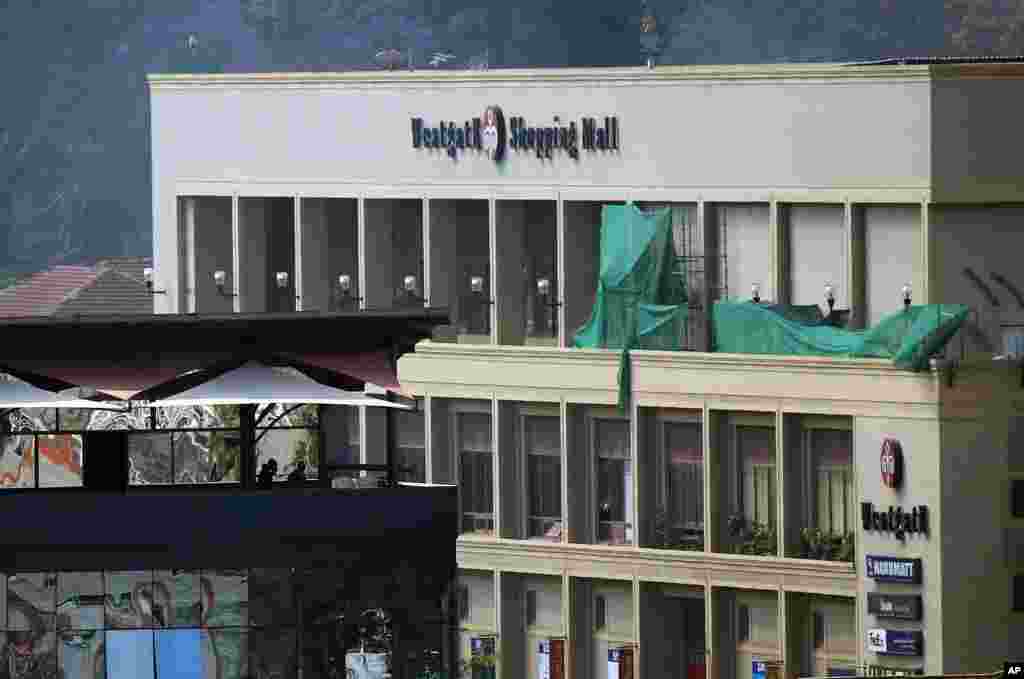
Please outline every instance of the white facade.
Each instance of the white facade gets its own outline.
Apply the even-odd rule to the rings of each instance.
[[[828,65],[587,70],[192,76],[152,77],[155,281],[157,313],[387,307],[407,303],[453,309],[452,341],[425,343],[400,361],[400,380],[422,398],[422,436],[404,434],[403,450],[422,457],[426,481],[458,481],[471,463],[493,486],[463,503],[483,534],[461,536],[457,549],[467,600],[462,644],[468,655],[472,637],[495,635],[502,678],[536,675],[535,641],[565,638],[572,677],[605,677],[601,659],[617,647],[633,647],[630,661],[643,677],[682,676],[698,665],[720,679],[751,677],[756,660],[785,663],[787,677],[863,663],[938,672],[990,671],[1024,641],[1024,613],[1010,611],[1012,577],[1024,569],[1013,555],[1021,521],[1009,517],[1014,442],[1010,417],[1024,414],[1019,371],[989,359],[1002,350],[1004,325],[1018,302],[990,278],[996,272],[1024,288],[1012,258],[1024,250],[1024,185],[1015,164],[1024,147],[1010,112],[1024,96],[1024,73],[1018,65],[930,67]],[[596,286],[601,203],[631,200],[673,204],[679,249],[704,260],[723,297],[747,299],[755,283],[765,300],[822,305],[824,284],[835,286],[837,303],[862,327],[902,308],[900,288],[909,282],[916,303],[968,303],[976,331],[955,340],[946,356],[968,358],[949,384],[943,371],[913,375],[879,361],[636,351],[633,358],[634,409],[623,416],[600,408],[615,404],[618,353],[566,348],[590,312]],[[816,430],[839,431],[849,459],[828,475],[854,496],[816,513],[862,504],[930,507],[930,535],[905,540],[857,527],[854,563],[799,558],[798,546],[815,498],[797,481]],[[616,118],[618,150],[553,150],[550,159],[510,148],[501,164],[475,149],[414,149],[412,120],[465,124],[493,105],[535,127]],[[660,439],[677,420],[697,427],[700,550],[653,549],[655,514],[672,492]],[[776,556],[732,555],[726,533],[734,476],[776,489],[753,492],[777,534]],[[868,554],[923,559],[922,585],[877,585],[863,573]],[[925,610],[921,622],[880,621],[867,613],[867,593],[920,593]],[[880,656],[867,649],[869,629],[922,629],[921,657]],[[906,486],[895,492],[882,485],[878,454],[884,438],[900,439],[907,460]],[[380,455],[387,422],[364,411],[351,426],[365,461]],[[558,470],[557,509],[531,505],[534,463]],[[622,518],[599,513],[602,474],[626,472]],[[744,461],[742,427],[771,432],[770,461]],[[597,422],[620,417],[629,433],[624,451],[603,450]],[[531,443],[529,428],[547,416],[556,433],[551,451]],[[962,273],[968,266],[1003,300],[997,308]],[[667,633],[661,620],[676,620],[684,638]],[[542,278],[552,285],[548,298],[534,294]],[[532,525],[542,525],[548,539],[530,539]],[[212,283],[215,270],[227,276],[223,292]],[[278,271],[290,276],[284,289],[274,283]]]

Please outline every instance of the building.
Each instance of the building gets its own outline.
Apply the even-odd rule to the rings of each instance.
[[[1024,245],[1024,188],[1017,165],[1024,143],[1017,132],[1024,68],[1020,63],[922,63],[915,64],[727,66],[525,71],[151,76],[154,234],[158,313],[185,313],[445,307],[453,324],[399,362],[401,386],[419,399],[416,413],[350,412],[345,436],[366,455],[388,442],[418,481],[459,483],[461,535],[457,543],[462,655],[494,663],[502,679],[549,676],[750,678],[897,671],[940,673],[990,671],[1024,643],[1024,524],[1009,499],[1024,479],[1020,363],[1006,356],[1023,303],[1016,260]],[[678,265],[694,300],[683,352],[633,351],[631,408],[616,410],[619,351],[570,348],[594,304],[600,260],[602,206],[624,202],[672,208]],[[910,372],[879,359],[717,354],[705,321],[713,300],[761,298],[783,304],[822,305],[827,283],[853,329],[870,326],[909,303],[970,305],[970,321],[928,371]],[[912,518],[890,522],[889,507]]]
[[[151,266],[151,259],[140,257],[106,258],[90,265],[58,265],[36,273],[13,285],[0,291],[0,317],[53,316],[71,316],[76,314],[147,313],[152,311],[152,300],[144,282],[144,269]]]

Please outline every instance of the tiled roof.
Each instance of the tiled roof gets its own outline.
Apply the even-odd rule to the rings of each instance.
[[[74,266],[60,265],[35,274],[23,281],[0,291],[0,318],[51,316],[64,316],[72,314],[152,314],[152,299],[143,281],[142,268],[150,264],[148,258],[118,258],[104,260],[93,266]]]
[[[35,274],[23,281],[0,291],[0,317],[39,316],[52,315],[69,296],[94,281],[100,272],[94,267],[70,266],[60,265]]]

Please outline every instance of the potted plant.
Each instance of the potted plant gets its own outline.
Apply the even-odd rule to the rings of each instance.
[[[778,554],[777,531],[773,525],[750,521],[740,515],[734,515],[729,518],[728,525],[730,534],[735,538],[734,549],[735,553],[753,555],[765,555],[772,556]]]
[[[842,561],[853,562],[855,551],[854,536],[852,532],[841,534],[823,531],[817,528],[806,528],[801,532],[802,544],[802,558],[835,561]]]
[[[662,508],[655,514],[654,534],[652,547],[662,549],[671,549],[687,551],[703,551],[704,547],[703,531],[689,531],[685,528],[671,523],[666,509]]]

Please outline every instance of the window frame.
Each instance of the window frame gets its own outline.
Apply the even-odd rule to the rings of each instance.
[[[668,505],[670,480],[669,475],[668,443],[667,439],[669,427],[673,425],[695,425],[700,429],[701,469],[701,504],[702,510],[699,523],[701,531],[705,533],[704,539],[706,543],[705,517],[707,513],[705,491],[707,487],[707,454],[704,438],[704,426],[703,415],[699,413],[670,412],[661,409],[655,414],[657,435],[658,493],[657,503],[659,508],[667,510]]]
[[[636,501],[635,491],[636,483],[636,452],[633,443],[633,423],[631,417],[623,414],[610,406],[588,406],[586,414],[588,461],[588,474],[590,478],[590,514],[592,518],[590,543],[612,546],[635,546],[637,537],[635,527]],[[600,526],[599,516],[600,502],[598,497],[599,485],[599,454],[597,444],[597,427],[599,421],[609,421],[624,422],[629,432],[629,456],[625,459],[629,463],[631,481],[624,494],[624,530],[626,537],[624,543],[600,542],[598,538]]]
[[[498,469],[496,460],[494,423],[495,419],[495,406],[493,400],[448,398],[449,437],[448,441],[455,481],[458,489],[458,534],[460,538],[466,536],[496,538],[498,533],[497,518],[494,506],[494,499],[497,494],[497,481]],[[492,470],[492,505],[490,515],[493,527],[489,533],[479,531],[463,532],[463,522],[465,518],[464,506],[465,502],[463,490],[461,456],[460,417],[466,414],[485,414],[490,417],[491,431],[491,449],[490,453]],[[486,454],[478,451],[466,451],[481,455]]]
[[[565,477],[564,452],[562,442],[565,424],[562,420],[560,407],[556,404],[528,403],[518,403],[516,412],[517,458],[517,466],[520,473],[519,493],[523,501],[520,520],[520,534],[527,540],[543,542],[560,543],[565,541],[567,533],[565,529],[565,518],[562,514],[564,499],[564,481]],[[530,490],[532,486],[529,476],[529,456],[534,454],[527,451],[526,422],[527,418],[545,418],[558,418],[559,428],[558,454],[554,455],[543,453],[535,454],[542,457],[557,457],[559,464],[559,515],[557,519],[561,526],[559,541],[550,540],[537,536],[531,536],[529,530],[532,517],[529,512],[531,503]],[[552,517],[535,517],[545,519]]]
[[[764,413],[730,413],[728,422],[730,437],[729,453],[735,470],[732,488],[733,507],[729,510],[747,519],[747,510],[745,501],[744,456],[740,443],[740,428],[765,428],[771,430],[773,439],[772,458],[774,497],[772,512],[774,521],[771,525],[778,529],[778,471],[779,467],[778,442],[779,432],[774,414]],[[752,467],[764,467],[769,465],[759,464]]]
[[[849,475],[845,486],[849,492],[849,498],[844,501],[844,512],[850,512],[845,522],[846,533],[856,533],[858,529],[857,500],[857,476],[852,425],[848,418],[825,416],[802,416],[800,420],[800,448],[802,463],[802,492],[805,499],[802,513],[804,527],[821,528],[822,524],[818,509],[818,476],[821,471],[835,472],[844,470]],[[815,432],[824,431],[846,431],[850,436],[850,464],[845,468],[841,465],[817,465],[817,457],[813,442]],[[834,505],[830,501],[830,508]]]
[[[394,427],[394,436],[392,440],[394,448],[392,452],[396,471],[396,477],[399,481],[417,483],[427,483],[427,475],[428,441],[430,433],[427,429],[426,404],[425,397],[420,396],[415,398],[416,404],[414,409],[402,411],[388,411],[389,419],[388,426]],[[417,414],[421,420],[423,437],[422,442],[419,446],[404,446],[399,443],[397,420],[406,414]],[[423,469],[423,481],[418,481],[405,478],[399,468],[401,464],[399,450],[420,450]]]

